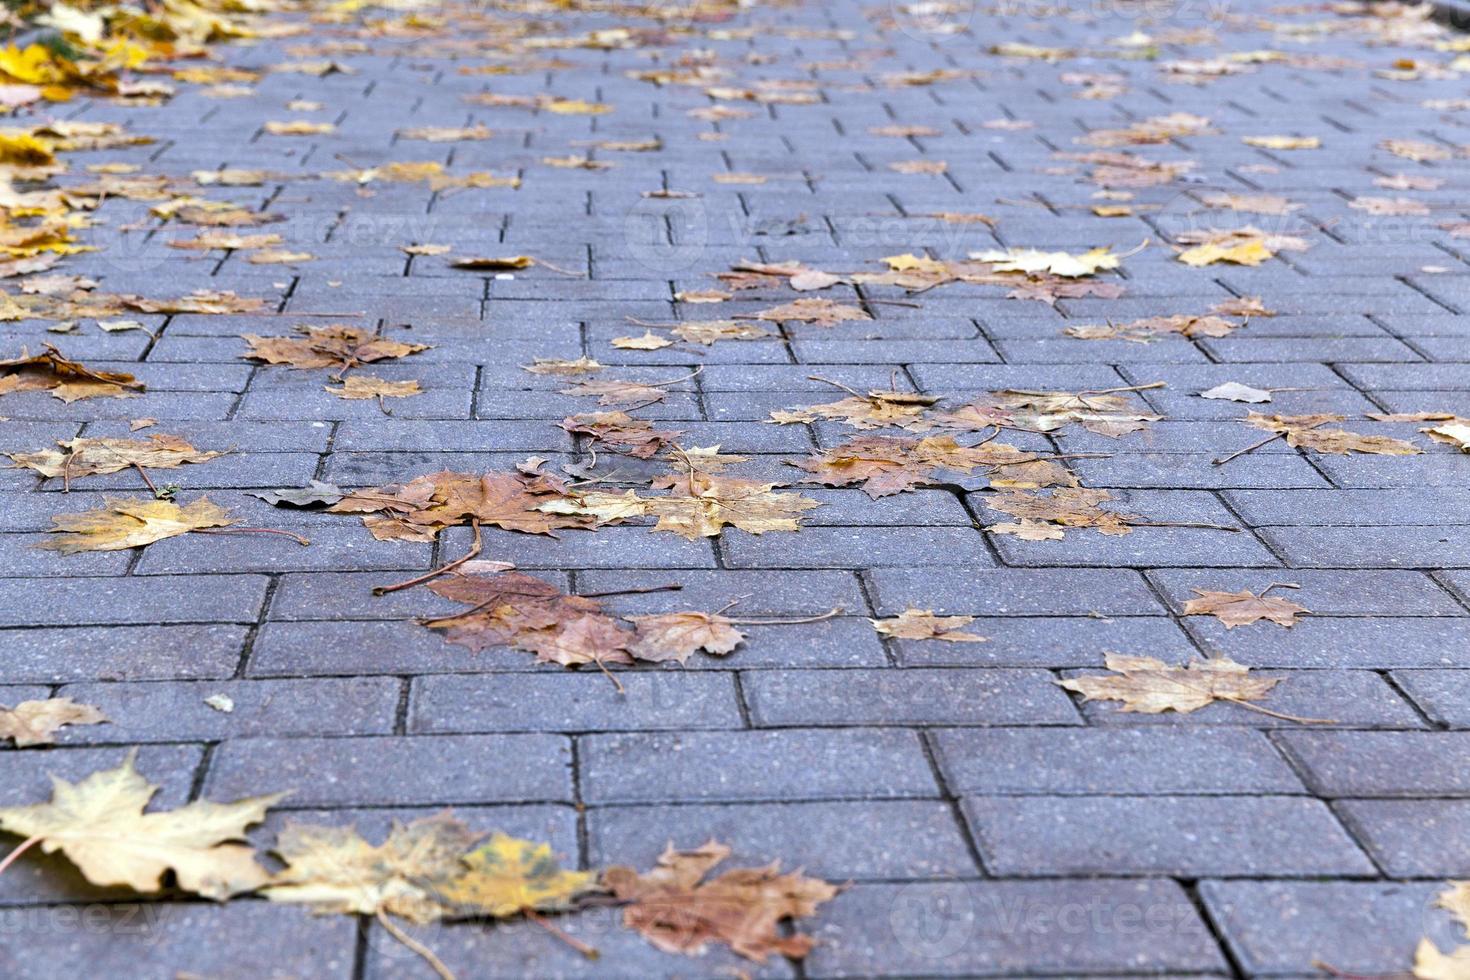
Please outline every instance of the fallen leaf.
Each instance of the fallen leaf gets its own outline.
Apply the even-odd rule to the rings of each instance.
[[[711,943],[724,943],[741,956],[764,963],[771,953],[801,960],[814,946],[811,937],[801,934],[782,935],[777,926],[784,920],[813,916],[820,905],[836,896],[839,888],[797,872],[781,874],[777,861],[764,868],[736,869],[707,880],[701,880],[730,854],[729,847],[710,841],[695,851],[676,851],[670,843],[651,872],[643,874],[624,866],[610,867],[603,874],[603,882],[618,900],[628,903],[623,914],[624,922],[664,952],[698,955]]]
[[[1094,275],[1100,271],[1118,269],[1121,259],[1107,248],[1094,248],[1084,253],[1046,252],[1030,249],[991,250],[970,253],[970,258],[992,264],[995,272],[1047,273],[1065,278],[1072,278]]]
[[[0,395],[15,392],[45,390],[64,402],[95,397],[127,397],[145,391],[145,386],[130,374],[94,370],[65,357],[55,348],[48,345],[45,353],[29,356],[24,353],[18,358],[0,361]]]
[[[1009,491],[984,498],[985,507],[1018,517],[1020,522],[991,525],[984,529],[993,533],[1013,535],[1026,540],[1062,540],[1065,528],[1094,528],[1104,534],[1118,536],[1131,533],[1130,523],[1140,520],[1137,516],[1102,510],[1100,504],[1113,498],[1106,490],[1075,487],[1057,487],[1047,495]]]
[[[1326,454],[1347,455],[1351,453],[1386,455],[1414,455],[1423,451],[1411,443],[1385,436],[1367,436],[1340,429],[1321,429],[1326,423],[1343,420],[1343,416],[1330,414],[1296,415],[1266,415],[1251,411],[1244,421],[1256,428],[1282,435],[1291,447],[1309,449]]]
[[[107,497],[102,508],[53,516],[52,538],[39,543],[36,547],[68,554],[90,551],[111,551],[139,547],[196,530],[226,526],[236,522],[227,511],[204,497],[184,507],[167,500],[128,500]]]
[[[52,775],[53,797],[49,803],[0,808],[0,829],[26,838],[38,837],[43,853],[61,852],[96,886],[124,886],[141,893],[158,892],[165,874],[171,870],[180,889],[217,900],[256,890],[270,881],[270,875],[255,860],[252,847],[231,842],[243,839],[246,827],[263,820],[267,809],[286,794],[259,796],[225,804],[199,800],[172,811],[144,813],[144,808],[158,789],[135,770],[136,748],[117,769],[94,772],[75,785]]]
[[[1228,382],[1216,386],[1200,393],[1200,397],[1209,399],[1230,400],[1238,402],[1255,403],[1271,402],[1271,390],[1256,388],[1237,382]]]
[[[251,347],[242,357],[272,364],[282,364],[295,369],[337,368],[340,374],[358,365],[403,357],[429,349],[427,345],[404,343],[379,337],[369,328],[341,325],[319,327],[298,327],[300,337],[266,337],[250,334],[242,337]]]
[[[572,434],[588,435],[595,441],[617,452],[644,459],[650,458],[663,447],[680,435],[680,431],[656,429],[649,421],[633,418],[619,411],[577,414],[564,419],[560,427]]]
[[[1243,143],[1259,148],[1275,150],[1300,150],[1315,149],[1321,147],[1321,140],[1317,137],[1304,137],[1277,135],[1249,136],[1241,138]]]
[[[440,886],[463,873],[462,856],[482,837],[447,813],[403,823],[395,820],[383,845],[373,845],[364,840],[353,827],[327,827],[288,821],[280,832],[273,850],[288,866],[274,877],[261,895],[274,902],[305,903],[324,913],[373,915],[386,912],[421,924],[440,918],[446,911],[435,895]]]
[[[1278,597],[1255,594],[1246,589],[1233,593],[1193,588],[1198,598],[1187,600],[1182,615],[1213,615],[1229,629],[1239,626],[1250,625],[1264,618],[1287,628],[1295,625],[1297,615],[1309,612],[1305,607]]]
[[[988,638],[972,633],[964,632],[958,629],[973,622],[974,616],[936,616],[933,611],[910,608],[896,617],[888,619],[873,619],[869,620],[878,633],[895,638],[917,640],[940,640],[954,642],[985,642]]]
[[[746,636],[729,619],[717,613],[687,611],[662,614],[630,616],[626,618],[634,624],[637,635],[631,651],[637,659],[651,662],[676,661],[682,664],[696,651],[714,655],[725,655],[735,650]]]
[[[988,442],[972,447],[959,446],[951,436],[930,436],[919,439],[868,435],[855,438],[815,456],[791,463],[812,474],[806,481],[832,486],[862,484],[863,491],[875,499],[939,482],[941,470],[951,470],[968,473],[979,467],[992,467],[1034,460],[1035,456],[1005,444]]]
[[[450,907],[458,914],[504,918],[527,913],[561,911],[570,908],[578,895],[596,888],[596,876],[593,872],[568,871],[560,868],[548,844],[516,838],[497,832],[482,846],[461,857],[462,873],[435,885],[433,895],[437,901]]]
[[[286,488],[270,491],[261,491],[247,490],[243,492],[276,506],[301,507],[337,504],[348,492],[335,485],[312,479],[305,488]]]
[[[16,466],[29,468],[48,478],[63,477],[71,479],[94,475],[115,473],[133,466],[156,468],[174,468],[187,463],[201,463],[223,456],[224,452],[198,450],[181,437],[156,433],[147,439],[103,438],[80,438],[58,441],[64,452],[53,450],[8,454]]]
[[[613,347],[621,349],[646,350],[656,350],[673,346],[673,342],[666,338],[653,334],[650,330],[640,337],[623,337],[615,338],[610,342]]]
[[[53,744],[55,731],[67,725],[88,725],[105,723],[110,720],[95,706],[77,703],[68,697],[19,702],[13,709],[0,706],[0,739],[10,738],[16,748]]]
[[[1104,663],[1112,675],[1088,675],[1057,681],[1063,688],[1082,694],[1085,700],[1118,700],[1124,702],[1121,711],[1154,714],[1169,711],[1189,713],[1221,700],[1251,707],[1250,702],[1260,700],[1276,686],[1279,680],[1249,676],[1249,669],[1225,657],[1191,661],[1187,666],[1172,666],[1151,657],[1108,654]]]
[[[339,387],[325,386],[325,390],[342,399],[355,400],[390,397],[408,397],[424,393],[416,380],[393,381],[371,376],[355,375],[345,379]]]
[[[832,326],[845,321],[871,320],[872,316],[858,307],[840,304],[828,299],[802,298],[779,306],[760,311],[754,315],[758,319],[771,322],[793,321],[812,323],[819,326]]]

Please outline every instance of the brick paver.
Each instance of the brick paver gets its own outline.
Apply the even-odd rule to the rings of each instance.
[[[73,779],[119,762],[132,744],[163,805],[292,790],[255,837],[264,846],[285,818],[357,824],[368,835],[450,804],[472,825],[547,840],[572,866],[649,865],[666,843],[730,842],[740,863],[783,862],[852,885],[808,924],[819,944],[804,964],[665,956],[598,908],[560,920],[604,955],[592,964],[529,922],[413,929],[460,977],[1285,976],[1404,973],[1422,935],[1448,949],[1460,938],[1433,899],[1444,877],[1470,874],[1470,536],[1470,456],[1364,412],[1470,412],[1470,269],[1463,64],[1453,35],[1395,7],[1214,3],[676,2],[641,7],[596,3],[430,4],[414,29],[394,4],[331,17],[275,14],[302,33],[210,50],[262,77],[229,99],[190,83],[157,107],[83,97],[48,110],[65,120],[122,122],[152,145],[65,155],[76,183],[91,164],[126,163],[182,181],[194,170],[264,168],[264,185],[199,191],[286,218],[266,228],[312,261],[254,266],[246,252],[171,249],[193,229],[148,218],[146,202],[111,197],[58,270],[159,299],[211,288],[266,300],[262,315],[138,315],[148,331],[48,333],[42,320],[0,322],[0,357],[49,341],[94,368],[131,371],[149,386],[141,397],[63,402],[32,391],[0,397],[0,452],[32,451],[75,436],[127,436],[134,418],[231,456],[154,476],[209,495],[249,524],[308,535],[310,548],[266,535],[185,535],[135,551],[63,556],[36,550],[54,516],[140,492],[133,471],[63,483],[0,469],[0,704],[62,695],[102,707],[113,724],[64,730],[56,746],[0,752],[0,802],[44,799],[49,772]],[[787,483],[801,474],[786,464],[858,434],[845,424],[766,425],[768,413],[885,387],[960,401],[997,389],[1095,390],[1166,383],[1126,397],[1162,420],[1118,440],[1081,429],[1003,434],[1019,448],[1062,455],[1075,476],[1154,524],[1117,537],[1078,527],[1056,542],[989,533],[994,493],[981,473],[875,501],[856,489],[802,488],[816,502],[798,532],[682,540],[639,521],[553,538],[486,529],[484,553],[629,616],[694,608],[808,622],[753,625],[735,654],[621,671],[625,691],[504,648],[474,654],[416,622],[462,608],[421,588],[375,598],[369,591],[463,554],[472,534],[453,527],[435,545],[374,540],[355,517],[273,507],[246,492],[325,480],[356,488],[432,472],[508,470],[528,456],[591,467],[594,447],[557,423],[594,405],[519,365],[587,355],[609,366],[603,376],[668,385],[666,398],[633,414],[749,459],[732,472]],[[379,926],[255,901],[134,903],[34,850],[0,878],[0,975],[41,980],[71,976],[388,978],[432,975]],[[904,252],[950,261],[994,247],[1128,251],[1116,275],[1123,294],[1028,302],[990,284],[842,285],[807,295],[860,305],[873,319],[828,327],[784,322],[767,339],[630,351],[612,343],[653,323],[745,317],[799,295],[769,284],[713,306],[679,300],[737,262],[798,262],[835,273],[872,272]],[[1168,659],[1226,655],[1280,681],[1269,707],[1332,723],[1310,726],[1221,703],[1191,714],[1144,715],[1078,699],[1052,682],[1100,670],[1110,650]],[[356,323],[432,349],[365,372],[425,389],[380,406],[328,395],[320,372],[254,365],[240,336],[332,322]],[[1422,456],[1329,456],[1275,443],[1219,466],[1261,433],[1238,423],[1247,410],[1346,414],[1348,430],[1414,440]],[[1101,190],[1083,137],[1178,113],[1207,117],[1210,131],[1106,151],[1195,165],[1171,181]],[[1246,295],[1276,311],[1220,338],[1085,341],[1065,327],[1191,313]],[[1193,589],[1258,589],[1284,581],[1310,613],[1291,629],[1182,615]],[[1252,225],[1309,242],[1255,267],[1176,262],[1181,232]],[[520,178],[519,188],[433,190],[426,183],[342,182],[324,172],[420,161]],[[914,607],[970,617],[984,644],[884,638],[867,623]],[[1213,193],[1281,196],[1302,207],[1282,216],[1208,209]],[[594,466],[621,493],[664,468],[600,451]],[[525,255],[550,263],[511,273],[454,269],[451,257]],[[1277,390],[1269,407],[1197,397],[1230,380]],[[442,143],[403,138],[400,129],[480,125],[491,139]],[[1427,214],[1380,217],[1349,203],[1373,197],[1421,201]],[[1270,150],[1242,141],[1270,134],[1321,138],[1320,150]],[[333,121],[329,134],[270,135],[266,121]],[[607,104],[601,116],[536,109],[546,96]],[[1414,140],[1444,152],[1425,162],[1393,154],[1384,140]],[[321,57],[347,68],[320,76],[270,68]],[[554,169],[542,159],[586,153],[608,169]],[[894,172],[906,161],[946,162],[941,175]],[[1387,189],[1397,173],[1440,181],[1431,188]],[[446,243],[449,255],[405,255],[411,243]],[[592,145],[655,139],[653,153]],[[977,211],[995,225],[935,218]]]

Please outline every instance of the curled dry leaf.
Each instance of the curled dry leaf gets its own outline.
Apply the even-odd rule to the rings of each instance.
[[[776,410],[771,412],[768,421],[778,424],[809,423],[821,419],[830,419],[843,422],[859,429],[897,427],[912,431],[921,431],[931,428],[933,424],[923,416],[926,409],[939,401],[937,397],[907,392],[872,390],[866,396],[856,395],[831,403],[811,405],[796,409]]]
[[[773,336],[772,332],[757,324],[732,320],[715,320],[713,321],[685,321],[671,327],[671,332],[686,342],[709,346],[719,341],[728,340],[757,340]]]
[[[973,633],[963,632],[960,628],[972,623],[975,617],[962,615],[952,616],[936,616],[933,611],[910,608],[894,618],[869,620],[878,633],[898,639],[927,640],[933,639],[954,642],[985,642],[988,638]]]
[[[256,497],[272,505],[302,508],[335,504],[348,493],[335,485],[312,479],[306,488],[285,488],[272,491],[243,491],[248,495]]]
[[[408,397],[424,393],[416,380],[393,381],[372,376],[355,375],[344,379],[340,386],[325,386],[324,389],[337,397],[348,400],[360,400],[390,397]]]
[[[548,844],[516,838],[497,832],[483,845],[460,858],[461,874],[434,885],[434,899],[454,910],[455,914],[504,918],[527,913],[563,911],[570,908],[578,896],[597,887],[595,873],[562,870]]]
[[[673,346],[673,342],[663,337],[654,334],[650,331],[645,331],[645,334],[639,337],[623,337],[613,338],[610,342],[613,347],[621,349],[642,350],[656,350]]]
[[[1086,700],[1117,700],[1123,702],[1122,711],[1154,714],[1169,711],[1189,713],[1220,700],[1244,704],[1261,699],[1275,687],[1279,680],[1251,676],[1248,668],[1224,657],[1191,661],[1187,666],[1173,666],[1151,657],[1108,654],[1104,663],[1111,675],[1086,675],[1058,681],[1063,688],[1082,694]]]
[[[1121,259],[1104,246],[1079,254],[1022,249],[993,250],[970,253],[970,258],[991,264],[995,272],[1021,272],[1031,274],[1044,273],[1065,278],[1074,278],[1094,275],[1101,271],[1118,269]]]
[[[1066,335],[1083,340],[1113,340],[1118,339],[1137,342],[1147,342],[1162,336],[1180,336],[1191,339],[1199,337],[1226,337],[1241,325],[1213,315],[1197,316],[1183,314],[1145,318],[1128,323],[1117,324],[1072,326],[1064,329]]]
[[[1052,432],[1074,422],[1090,431],[1114,438],[1147,428],[1147,423],[1160,420],[1162,416],[1139,411],[1126,399],[1112,392],[1067,392],[1012,390],[1002,390],[989,393],[951,411],[932,417],[938,427],[981,431],[995,426],[1038,432]],[[1144,388],[1161,387],[1163,383],[1157,383]]]
[[[526,372],[539,375],[574,376],[599,372],[603,369],[602,365],[594,359],[584,356],[574,360],[536,358],[532,365],[521,366]]]
[[[608,448],[637,458],[648,459],[680,435],[681,431],[656,429],[649,421],[634,418],[620,411],[577,414],[564,419],[560,426],[569,433],[587,435]]]
[[[1193,588],[1198,598],[1187,600],[1183,611],[1183,615],[1213,615],[1229,629],[1239,626],[1250,625],[1264,618],[1287,628],[1295,625],[1299,614],[1308,613],[1306,608],[1290,601],[1262,593],[1258,595],[1246,589],[1233,593]]]
[[[48,478],[63,477],[70,479],[94,475],[115,473],[133,466],[153,468],[173,468],[188,463],[201,463],[223,456],[223,452],[198,450],[181,437],[156,433],[147,439],[107,438],[80,438],[57,442],[65,452],[53,450],[10,454],[11,460],[19,467],[29,468]]]
[[[465,871],[460,858],[482,838],[447,813],[403,823],[395,820],[383,845],[369,844],[352,826],[328,827],[288,821],[279,834],[273,850],[287,865],[263,892],[264,897],[275,902],[307,904],[324,913],[376,915],[382,911],[422,924],[440,918],[446,911],[437,898],[437,888]]]
[[[231,842],[243,839],[247,827],[263,820],[267,809],[286,794],[259,796],[221,805],[201,799],[169,812],[143,812],[158,788],[135,771],[135,748],[118,768],[95,772],[76,784],[52,775],[53,797],[48,803],[0,808],[0,829],[28,838],[38,838],[44,853],[63,852],[91,883],[102,886],[123,886],[144,894],[159,891],[165,874],[171,870],[180,889],[220,901],[266,885],[271,876],[255,860],[252,847]]]
[[[773,493],[776,483],[691,472],[669,483],[671,491],[667,496],[644,498],[645,513],[659,518],[653,530],[673,532],[690,540],[718,536],[726,525],[754,534],[775,531],[797,531],[799,514],[821,505],[816,501],[795,493]]]
[[[1248,403],[1263,403],[1272,401],[1271,390],[1255,388],[1238,382],[1228,382],[1199,393],[1201,397],[1208,399],[1229,400]]]
[[[129,374],[94,370],[65,357],[55,348],[47,345],[46,352],[31,357],[23,352],[19,358],[0,361],[0,395],[16,392],[45,390],[66,403],[93,397],[127,397],[145,391],[145,386]]]
[[[818,326],[832,326],[845,321],[860,321],[873,319],[868,313],[855,306],[839,304],[829,299],[803,298],[755,313],[755,318],[770,322],[781,322],[786,321],[811,323]]]
[[[426,345],[398,342],[379,337],[369,328],[344,325],[331,325],[322,327],[299,327],[300,337],[266,337],[255,335],[243,335],[251,349],[243,357],[272,364],[282,364],[297,369],[337,368],[340,373],[358,365],[403,357],[429,349]]]
[[[10,738],[17,749],[54,743],[55,732],[67,725],[89,725],[106,723],[110,720],[95,706],[77,703],[68,697],[19,702],[14,708],[0,707],[0,739]]]
[[[838,887],[796,872],[780,873],[778,861],[764,868],[735,869],[706,880],[701,880],[731,854],[728,847],[712,841],[693,851],[676,851],[670,843],[652,871],[642,874],[626,866],[609,867],[603,874],[603,884],[626,905],[623,923],[644,935],[654,946],[667,952],[696,956],[711,943],[724,943],[741,956],[763,963],[773,953],[799,960],[812,950],[813,940],[804,934],[783,935],[778,927],[783,920],[814,916],[820,905],[836,896]]]
[[[1310,449],[1325,454],[1346,455],[1353,453],[1384,455],[1417,455],[1423,451],[1409,442],[1385,436],[1357,434],[1340,429],[1324,429],[1320,427],[1330,422],[1342,421],[1344,416],[1325,413],[1292,416],[1276,414],[1272,415],[1250,412],[1245,420],[1251,426],[1286,437],[1287,444],[1293,447]]]
[[[940,471],[950,470],[969,473],[978,467],[992,467],[1035,460],[1036,456],[1006,444],[989,442],[972,447],[959,446],[951,436],[930,436],[919,439],[870,435],[855,438],[815,456],[790,463],[814,475],[804,481],[833,486],[862,484],[864,491],[874,499],[938,482]]]
[[[227,526],[237,522],[227,511],[203,496],[184,507],[167,500],[128,500],[107,497],[103,507],[72,514],[57,515],[52,518],[55,525],[51,532],[55,537],[42,542],[37,547],[69,554],[91,551],[113,551],[142,546],[197,530]]]
[[[674,660],[682,664],[694,653],[700,651],[714,655],[724,655],[734,651],[746,636],[727,618],[717,613],[686,611],[663,614],[631,616],[627,617],[635,626],[637,636],[632,649],[633,656],[641,660],[655,662]]]
[[[984,498],[987,508],[1016,516],[1020,521],[987,526],[986,530],[993,533],[1014,535],[1025,540],[1062,540],[1065,528],[1094,528],[1107,535],[1125,535],[1131,532],[1130,523],[1141,519],[1134,515],[1102,510],[1100,504],[1112,498],[1106,490],[1059,486],[1048,495],[1017,492],[1007,492]]]

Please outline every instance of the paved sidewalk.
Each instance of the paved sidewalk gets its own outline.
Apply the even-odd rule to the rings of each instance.
[[[593,964],[532,925],[431,927],[417,932],[462,978],[585,976],[1308,976],[1317,961],[1356,975],[1407,972],[1423,935],[1448,951],[1465,936],[1434,902],[1444,879],[1470,875],[1470,455],[1370,413],[1470,413],[1470,103],[1453,36],[1426,22],[1265,3],[894,4],[833,0],[790,5],[661,5],[666,19],[540,4],[449,7],[444,22],[378,7],[282,40],[213,48],[240,68],[331,58],[350,72],[269,71],[233,99],[187,84],[157,108],[81,99],[55,108],[66,119],[121,122],[154,145],[66,155],[77,183],[91,163],[130,162],[147,175],[251,167],[277,174],[262,186],[200,191],[287,217],[263,228],[312,261],[255,266],[246,252],[170,248],[200,230],[148,218],[149,201],[110,199],[81,239],[102,246],[60,264],[114,292],[173,298],[207,287],[267,300],[267,315],[139,315],[150,331],[49,333],[41,320],[0,323],[0,357],[49,341],[88,366],[136,373],[147,394],[64,403],[38,391],[0,397],[0,452],[33,451],[76,436],[122,436],[137,418],[229,457],[152,475],[224,504],[245,523],[306,534],[310,548],[270,535],[184,535],[137,550],[63,556],[37,549],[53,517],[139,490],[135,472],[62,483],[1,469],[0,704],[61,695],[101,707],[113,723],[64,729],[56,747],[0,752],[0,801],[45,800],[50,772],[73,778],[117,764],[134,744],[163,804],[293,790],[258,836],[268,843],[285,816],[348,823],[379,840],[390,820],[451,807],[472,825],[547,841],[573,865],[651,864],[666,843],[731,842],[739,864],[782,863],[851,887],[801,927],[819,941],[803,964],[663,955],[603,910],[569,918],[566,929],[602,948]],[[1005,521],[983,476],[872,500],[858,488],[792,487],[817,502],[796,531],[686,539],[631,523],[547,537],[487,529],[485,554],[579,594],[682,585],[602,599],[617,614],[734,608],[744,618],[839,616],[802,625],[757,625],[734,654],[618,670],[625,695],[594,669],[567,670],[504,647],[475,654],[416,621],[462,608],[420,587],[375,599],[369,591],[464,554],[470,529],[450,528],[436,545],[374,540],[356,517],[273,507],[244,491],[306,485],[377,486],[440,470],[508,471],[528,456],[590,466],[593,447],[558,424],[597,406],[520,365],[589,356],[607,366],[600,378],[671,384],[664,400],[632,414],[749,460],[731,472],[794,482],[798,460],[863,433],[838,421],[767,425],[770,411],[836,401],[847,387],[925,392],[952,407],[998,389],[1086,391],[1153,385],[1124,397],[1159,420],[1117,440],[1079,428],[1001,436],[1024,450],[1063,454],[1076,478],[1151,523],[1116,537],[1082,526],[1041,542],[981,529]],[[6,977],[421,977],[428,968],[370,923],[254,900],[136,904],[88,885],[59,858],[29,854],[0,879]],[[1099,245],[1124,255],[1120,270],[1077,281],[1121,285],[1121,294],[1022,300],[989,283],[847,285],[797,294],[776,278],[715,305],[676,300],[741,262],[790,263],[847,276],[906,253],[951,261],[999,247],[1084,252]],[[1184,661],[1224,655],[1281,681],[1261,705],[1334,724],[1298,724],[1228,704],[1151,716],[1069,694],[1053,681],[1097,671],[1109,651]],[[361,372],[422,385],[416,397],[348,402],[324,391],[324,373],[252,363],[241,334],[286,335],[298,324],[355,323],[431,349]],[[611,343],[657,324],[747,316],[803,296],[859,305],[871,321],[769,324],[773,338],[629,351]],[[1264,434],[1239,422],[1248,411],[1344,414],[1343,429],[1413,441],[1422,455],[1332,455],[1275,444],[1215,466]],[[1064,329],[1209,311],[1244,296],[1276,311],[1223,335],[1086,341]],[[1284,581],[1307,613],[1291,628],[1182,615],[1193,590],[1259,590]],[[1256,266],[1178,262],[1181,235],[1250,225],[1307,241]],[[521,180],[519,187],[432,189],[426,182],[342,181],[322,173],[420,161]],[[912,607],[968,617],[985,644],[885,638],[869,624]],[[1208,128],[1137,146],[1137,124],[1177,113],[1206,118]],[[1206,205],[1214,194],[1281,196],[1301,208],[1265,215]],[[542,263],[513,273],[452,268],[454,257],[522,255]],[[1229,381],[1277,391],[1268,406],[1198,397]],[[432,143],[398,131],[478,124],[492,137]],[[1068,158],[1105,152],[1195,165],[1158,181],[1128,159]],[[1244,137],[1320,137],[1318,149],[1263,149]],[[273,135],[266,122],[334,122],[331,133]],[[642,484],[596,454],[618,493]],[[551,99],[605,104],[603,114],[555,111]],[[1082,137],[1135,126],[1126,146]],[[448,254],[405,255],[412,243],[452,245]],[[545,164],[584,154],[607,170]],[[994,225],[934,216],[983,212]]]

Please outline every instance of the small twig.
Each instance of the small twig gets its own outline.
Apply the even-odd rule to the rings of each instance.
[[[1244,448],[1224,457],[1216,458],[1212,460],[1212,465],[1223,465],[1244,454],[1249,453],[1270,443],[1286,435],[1286,432],[1279,432],[1250,446]]]
[[[878,304],[899,306],[908,308],[919,309],[923,309],[923,305],[904,301],[868,298],[864,301],[870,304]]]
[[[1210,529],[1232,532],[1238,532],[1242,530],[1240,527],[1226,526],[1205,522],[1181,522],[1161,521],[1155,522],[1151,521],[1131,520],[1126,522],[1129,526],[1142,527],[1168,527]]]
[[[1301,585],[1296,583],[1280,582],[1272,582],[1258,593],[1258,598],[1266,595],[1266,593],[1275,588],[1301,589]]]
[[[607,668],[601,659],[594,659],[593,661],[598,668],[613,684],[620,695],[625,695],[626,691],[624,687],[621,683]]]
[[[530,921],[535,923],[566,944],[589,960],[597,960],[600,956],[599,950],[573,937],[539,915],[533,910],[526,910],[525,917]]]
[[[747,625],[792,625],[805,624],[823,621],[838,616],[844,612],[843,606],[836,606],[825,613],[817,615],[799,618],[784,618],[768,619],[746,618],[733,618],[729,620],[732,624]]]
[[[672,583],[664,585],[613,590],[578,594],[578,598],[598,598],[622,595],[643,594],[671,591],[679,591],[683,589],[683,584]]]
[[[145,484],[155,498],[158,498],[158,489],[147,473],[143,466],[135,461],[131,464],[143,480]]]
[[[264,533],[284,536],[292,539],[302,546],[310,546],[310,540],[295,533],[279,529],[255,527],[224,527],[222,528],[194,528],[190,530],[194,533],[213,534],[253,533]]]
[[[582,273],[562,268],[544,260],[538,258],[534,260],[535,265],[547,268],[561,274],[577,278],[585,278]]]
[[[423,574],[402,582],[387,586],[374,587],[371,591],[374,596],[380,596],[428,582],[452,571],[480,554],[482,549],[482,534],[478,517],[471,517],[471,525],[473,529],[473,539],[470,549],[461,557]]]
[[[831,385],[849,393],[859,398],[866,399],[871,397],[842,383],[817,375],[807,375],[808,380],[813,380]]]
[[[421,957],[442,980],[456,980],[455,974],[440,960],[434,952],[395,925],[381,909],[376,910],[375,917],[385,930],[407,948]]]
[[[0,863],[0,875],[25,852],[44,838],[40,834],[26,839],[9,853]]]

